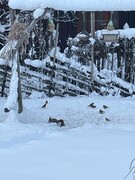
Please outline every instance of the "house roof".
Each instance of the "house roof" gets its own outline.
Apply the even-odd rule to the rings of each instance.
[[[61,10],[66,11],[70,10],[75,11],[130,11],[135,10],[135,1],[133,0],[22,0],[9,0],[9,6],[13,9],[32,10],[34,10],[38,8],[46,8],[46,7],[55,9],[56,10]]]

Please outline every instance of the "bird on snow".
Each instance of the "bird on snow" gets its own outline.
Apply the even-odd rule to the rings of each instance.
[[[58,123],[57,119],[56,118],[52,118],[50,116],[48,122],[51,123]]]
[[[106,112],[100,109],[99,112],[100,114],[104,114]]]
[[[88,106],[94,105],[94,102],[89,105]]]
[[[57,121],[57,124],[61,127],[65,126],[64,120],[62,119],[61,119]]]
[[[95,108],[97,107],[93,104],[95,103],[90,103],[92,104],[88,105],[88,107]]]
[[[103,104],[103,108],[106,109],[109,107],[105,105],[104,106]]]
[[[48,103],[47,99],[44,104],[41,108],[46,108],[46,107]]]
[[[4,112],[6,112],[6,113],[10,111],[8,108],[4,108]]]
[[[107,118],[105,118],[106,122],[110,122],[111,120]]]
[[[48,122],[51,123],[55,123],[61,127],[65,126],[64,120],[62,119],[57,120],[56,118],[52,118],[50,116]]]

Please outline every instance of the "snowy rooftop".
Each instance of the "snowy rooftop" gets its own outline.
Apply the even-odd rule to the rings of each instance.
[[[44,8],[48,7],[49,8],[53,8],[56,10],[62,10],[66,11],[70,10],[77,11],[114,11],[128,11],[135,10],[135,1],[131,0],[82,0],[60,0],[23,0],[23,2],[22,4],[22,0],[9,0],[9,6],[13,9],[32,10],[39,8]]]

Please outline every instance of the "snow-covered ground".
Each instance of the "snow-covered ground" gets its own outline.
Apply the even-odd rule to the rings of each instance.
[[[6,99],[4,98],[0,98],[0,173],[0,179],[5,180],[100,180],[122,180],[127,175],[131,161],[135,158],[135,97],[122,98],[120,97],[103,97],[96,95],[91,95],[88,97],[67,97],[63,98],[57,97],[49,98],[45,97],[41,99],[39,94],[34,94],[31,97],[23,100],[24,106],[24,110],[22,114],[18,115],[13,110],[6,114],[3,110]],[[49,116],[50,117],[64,120],[66,126],[60,127],[55,124],[48,123]],[[48,104],[46,108],[41,108],[41,107],[47,99],[48,100]],[[96,106],[96,108],[87,107],[93,101]],[[126,179],[131,180],[133,179],[132,172]],[[105,111],[103,115],[99,113],[100,109]],[[103,109],[103,105],[108,105],[107,109]],[[105,118],[107,118],[111,121],[107,122]],[[135,161],[132,165],[132,168],[135,164]]]

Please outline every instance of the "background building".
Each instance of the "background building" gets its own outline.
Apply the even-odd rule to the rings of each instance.
[[[86,12],[84,13],[85,19],[85,23],[84,21],[83,12],[76,12],[77,18],[75,22],[61,22],[60,25],[60,30],[59,28],[60,34],[59,38],[60,40],[60,45],[62,49],[66,46],[67,40],[69,36],[73,37],[78,33],[84,30],[85,29],[89,34],[91,31],[91,21],[90,12]],[[128,23],[129,27],[131,28],[135,27],[135,11],[130,11],[124,12],[126,11],[122,11],[116,12],[118,11],[114,12],[113,11],[112,19],[114,26],[115,29],[122,29],[125,23]],[[95,30],[107,29],[106,28],[111,16],[111,12],[107,11],[103,12],[101,11],[99,12],[95,12]]]

